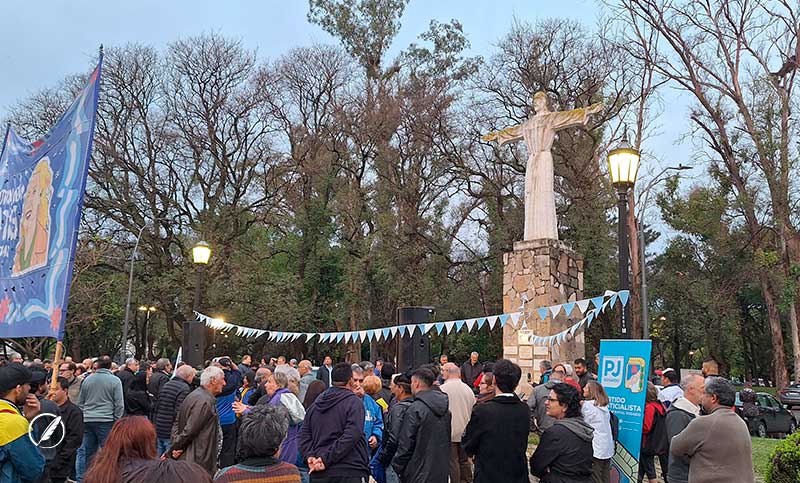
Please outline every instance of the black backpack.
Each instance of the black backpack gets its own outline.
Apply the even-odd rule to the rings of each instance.
[[[612,437],[614,442],[618,442],[619,430],[619,420],[617,416],[613,412],[609,411],[610,415],[610,424]]]
[[[669,443],[666,428],[666,410],[663,414],[656,410],[654,414],[652,427],[650,432],[646,435],[644,447],[642,449],[642,454],[650,456],[655,455],[666,455],[669,450]]]

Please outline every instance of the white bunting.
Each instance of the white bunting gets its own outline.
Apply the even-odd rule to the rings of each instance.
[[[562,305],[558,304],[560,305],[554,305],[549,307],[549,311],[554,319],[559,313],[561,311]]]
[[[487,321],[490,329],[493,329],[495,325],[497,322],[498,317],[496,316],[490,316],[492,317],[487,317]]]
[[[583,315],[584,314],[585,314],[591,301],[590,299],[586,299],[578,301],[577,300],[576,304]]]

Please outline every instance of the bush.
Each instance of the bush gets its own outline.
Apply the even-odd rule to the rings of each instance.
[[[800,431],[789,436],[779,443],[775,449],[770,459],[771,463],[767,471],[766,478],[766,483],[796,483],[800,481]]]

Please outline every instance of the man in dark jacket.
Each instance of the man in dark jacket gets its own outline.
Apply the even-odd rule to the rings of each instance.
[[[405,413],[403,423],[398,440],[398,447],[392,462],[392,467],[403,483],[447,483],[449,476],[449,465],[451,428],[450,413],[448,409],[448,397],[444,392],[432,390],[435,379],[433,372],[426,368],[419,368],[411,376],[411,386],[414,400]]]
[[[171,431],[182,402],[191,391],[191,384],[196,375],[196,370],[188,364],[182,366],[177,369],[175,378],[168,381],[161,389],[160,396],[156,403],[153,418],[157,436],[158,456],[162,455],[169,449],[171,442]]]
[[[393,380],[391,388],[395,403],[391,407],[388,412],[386,418],[384,443],[380,453],[379,460],[386,470],[388,479],[389,473],[392,473],[394,477],[393,481],[398,481],[399,478],[391,467],[391,462],[397,450],[398,438],[402,428],[406,411],[412,402],[413,398],[410,378],[405,374],[398,374]]]
[[[554,424],[542,434],[539,445],[530,460],[530,473],[540,479],[541,483],[566,483],[591,482],[593,459],[593,448],[592,444],[593,430],[581,417],[580,396],[575,388],[565,383],[553,385],[546,403],[548,415],[555,420]]]
[[[79,408],[69,400],[69,390],[71,386],[71,381],[63,377],[59,377],[57,386],[52,399],[58,406],[60,415],[66,432],[63,441],[56,447],[57,453],[49,465],[49,472],[50,480],[54,483],[64,483],[75,468],[76,452],[81,445],[84,431],[83,415]]]
[[[327,388],[331,387],[332,383],[332,370],[333,372],[332,360],[330,356],[325,356],[324,358],[323,365],[318,368],[317,375],[317,379],[323,382]]]
[[[39,401],[42,414],[50,414],[56,416],[59,414],[59,409],[57,404],[51,400],[45,398],[49,386],[46,384],[47,374],[42,368],[32,370],[32,378],[30,384],[30,394],[34,394]],[[37,483],[47,483],[50,481],[49,476],[49,472],[52,462],[57,454],[57,449],[48,447],[48,440],[38,447],[45,460],[45,467],[41,475],[34,481]],[[41,438],[49,424],[53,421],[53,418],[39,418],[33,425],[35,431]]]
[[[331,375],[332,387],[320,395],[306,413],[303,425],[298,435],[298,445],[302,456],[308,464],[311,482],[362,483],[369,475],[369,459],[366,439],[363,433],[364,429],[365,413],[363,402],[353,392],[353,373],[349,363],[340,363],[332,368]]]
[[[379,398],[383,398],[390,407],[393,403],[394,396],[391,390],[391,381],[396,369],[393,364],[387,362],[382,365],[380,375],[382,386],[381,390],[379,390],[377,397]]]
[[[115,374],[122,382],[123,394],[123,400],[126,395],[133,381],[135,373],[139,371],[139,361],[133,358],[128,358],[125,362],[125,366],[118,370]]]
[[[528,405],[519,400],[514,391],[521,377],[521,368],[509,360],[501,359],[494,364],[493,369],[495,397],[482,404],[475,406],[462,439],[462,445],[468,456],[475,456],[475,466],[474,483],[506,482],[511,483],[529,483],[526,455],[529,430],[529,410]]]
[[[685,395],[679,398],[672,404],[667,412],[665,422],[667,437],[671,443],[673,437],[681,433],[699,413],[699,407],[704,388],[704,378],[698,374],[689,374],[683,380],[681,385]],[[668,465],[667,478],[669,483],[688,483],[689,471],[689,458],[685,456],[670,455]]]
[[[483,373],[483,364],[478,361],[480,355],[476,352],[472,352],[469,360],[464,363],[461,367],[461,373],[462,381],[473,389],[476,394],[478,390],[474,383],[477,378]]]
[[[151,377],[146,390],[155,398],[155,402],[157,402],[160,392],[164,385],[171,379],[172,373],[172,366],[170,360],[166,358],[161,358],[156,363],[156,368]]]
[[[200,387],[189,394],[181,404],[172,429],[172,445],[170,451],[172,458],[195,463],[201,466],[211,475],[215,475],[218,468],[218,453],[221,431],[216,408],[216,395],[220,393],[225,385],[225,376],[222,370],[215,366],[209,366],[202,371],[200,379]]]

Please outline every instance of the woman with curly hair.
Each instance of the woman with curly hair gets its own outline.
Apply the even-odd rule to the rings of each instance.
[[[530,459],[530,473],[540,479],[541,483],[591,483],[593,462],[593,428],[584,421],[581,415],[580,395],[574,387],[565,383],[558,383],[553,386],[546,401],[546,410],[548,415],[555,419],[553,426],[545,430],[541,437],[540,443]]]

